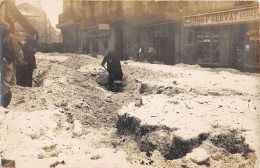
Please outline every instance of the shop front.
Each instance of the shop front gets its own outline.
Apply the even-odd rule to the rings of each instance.
[[[154,57],[154,61],[164,62],[170,64],[174,64],[175,58],[175,23],[171,23],[167,22],[169,23],[164,23],[148,25],[142,25],[128,28],[128,30],[126,30],[125,37],[125,42],[126,50],[130,52],[129,54],[131,54],[131,52],[135,46],[136,43],[139,47],[143,47],[147,53],[152,44],[155,49],[157,54],[155,59]]]
[[[110,50],[114,50],[114,39],[112,30],[109,24],[99,24],[99,25],[91,27],[88,27],[88,28],[83,31],[85,31],[84,36],[83,49],[84,53],[97,55],[96,54],[106,55]]]
[[[187,16],[184,19],[185,34],[184,39],[184,52],[185,54],[184,63],[204,65],[214,67],[229,67],[243,70],[259,68],[259,6],[255,7],[250,7],[230,10],[197,15]]]
[[[156,56],[154,59],[154,61],[162,62],[166,64],[175,64],[176,47],[176,43],[181,41],[176,39],[177,28],[177,24],[180,20],[179,14],[166,12],[159,15],[153,15],[149,16],[141,17],[137,19],[131,19],[126,21],[130,24],[126,27],[124,42],[125,42],[125,51],[129,51],[128,55],[131,55],[136,45],[145,49],[147,55],[149,49],[151,45],[155,48],[156,52]]]

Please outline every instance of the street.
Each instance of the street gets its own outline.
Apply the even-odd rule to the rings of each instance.
[[[52,167],[72,168],[89,167],[114,167],[122,168],[131,167],[221,167],[258,167],[260,154],[260,74],[243,72],[234,69],[220,68],[203,68],[198,65],[177,64],[173,66],[130,61],[121,61],[122,68],[124,75],[124,84],[121,92],[111,92],[104,87],[108,75],[105,69],[100,65],[103,57],[93,58],[89,55],[50,53],[46,54],[36,53],[37,67],[34,71],[34,87],[24,87],[16,86],[12,88],[13,98],[7,109],[1,107],[1,141],[2,157],[15,160],[17,168],[35,167],[39,168]]]

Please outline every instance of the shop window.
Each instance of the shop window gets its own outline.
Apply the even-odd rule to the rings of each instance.
[[[212,34],[212,46],[211,53],[212,51],[211,58],[212,56],[211,60],[211,63],[219,63],[219,52],[220,54],[219,44],[220,34],[216,32],[215,33],[217,34]]]
[[[208,32],[202,31],[198,31],[200,32],[196,32],[196,51],[194,56],[194,60],[195,62],[200,64],[203,63],[209,63],[210,61],[210,36]]]
[[[199,43],[203,42],[203,34],[197,34],[196,36],[198,44]]]
[[[108,42],[109,41],[105,40],[103,42],[103,46],[106,50],[108,47]]]
[[[194,62],[201,64],[217,64],[219,63],[220,47],[220,38],[219,29],[217,28],[215,29],[206,29],[196,30],[194,33],[194,40],[192,38],[192,33],[194,32],[189,32],[188,37],[188,43],[192,41],[193,40],[194,44],[196,47],[196,51],[195,51],[193,59],[194,59]]]
[[[193,32],[191,30],[188,34],[188,44],[191,44],[193,41]]]

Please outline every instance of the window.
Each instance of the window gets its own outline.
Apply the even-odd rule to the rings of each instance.
[[[103,42],[103,46],[106,50],[108,47],[108,42],[109,41],[105,40]]]

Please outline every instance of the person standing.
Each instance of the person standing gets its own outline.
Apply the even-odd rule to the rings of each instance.
[[[11,86],[16,84],[16,71],[15,67],[18,65],[26,65],[26,63],[24,60],[23,53],[20,44],[19,40],[11,33],[11,29],[9,25],[5,22],[1,22],[3,23],[0,23],[2,32],[1,33],[2,38],[3,50],[1,57],[1,75],[2,79],[1,90],[1,105],[6,108],[9,104],[11,100],[12,94],[10,90]]]
[[[153,46],[151,43],[149,50],[148,51],[148,60],[147,58],[148,62],[152,63],[154,61],[156,54],[156,50]]]
[[[34,40],[27,38],[26,42],[23,43],[22,48],[24,56],[24,60],[29,64],[25,65],[19,66],[20,71],[19,72],[17,75],[17,79],[20,78],[20,81],[17,80],[17,84],[21,85],[19,86],[32,87],[32,77],[34,69],[36,69],[36,62],[35,55],[36,51],[35,47],[33,47]]]
[[[104,66],[106,62],[107,64],[107,70],[109,74],[108,81],[109,89],[111,90],[113,87],[115,79],[116,80],[122,80],[123,76],[123,73],[121,67],[120,61],[113,51],[110,51],[104,58],[101,64],[103,66]]]
[[[145,55],[145,50],[142,44],[141,43],[139,50],[139,54],[138,52],[139,58],[138,56],[139,60],[140,61],[144,61]]]
[[[140,58],[137,57],[139,57],[139,53],[137,52],[139,52],[139,48],[140,48],[138,44],[136,43],[134,43],[134,46],[132,50],[133,51],[132,54],[132,58],[135,62],[136,61]]]

